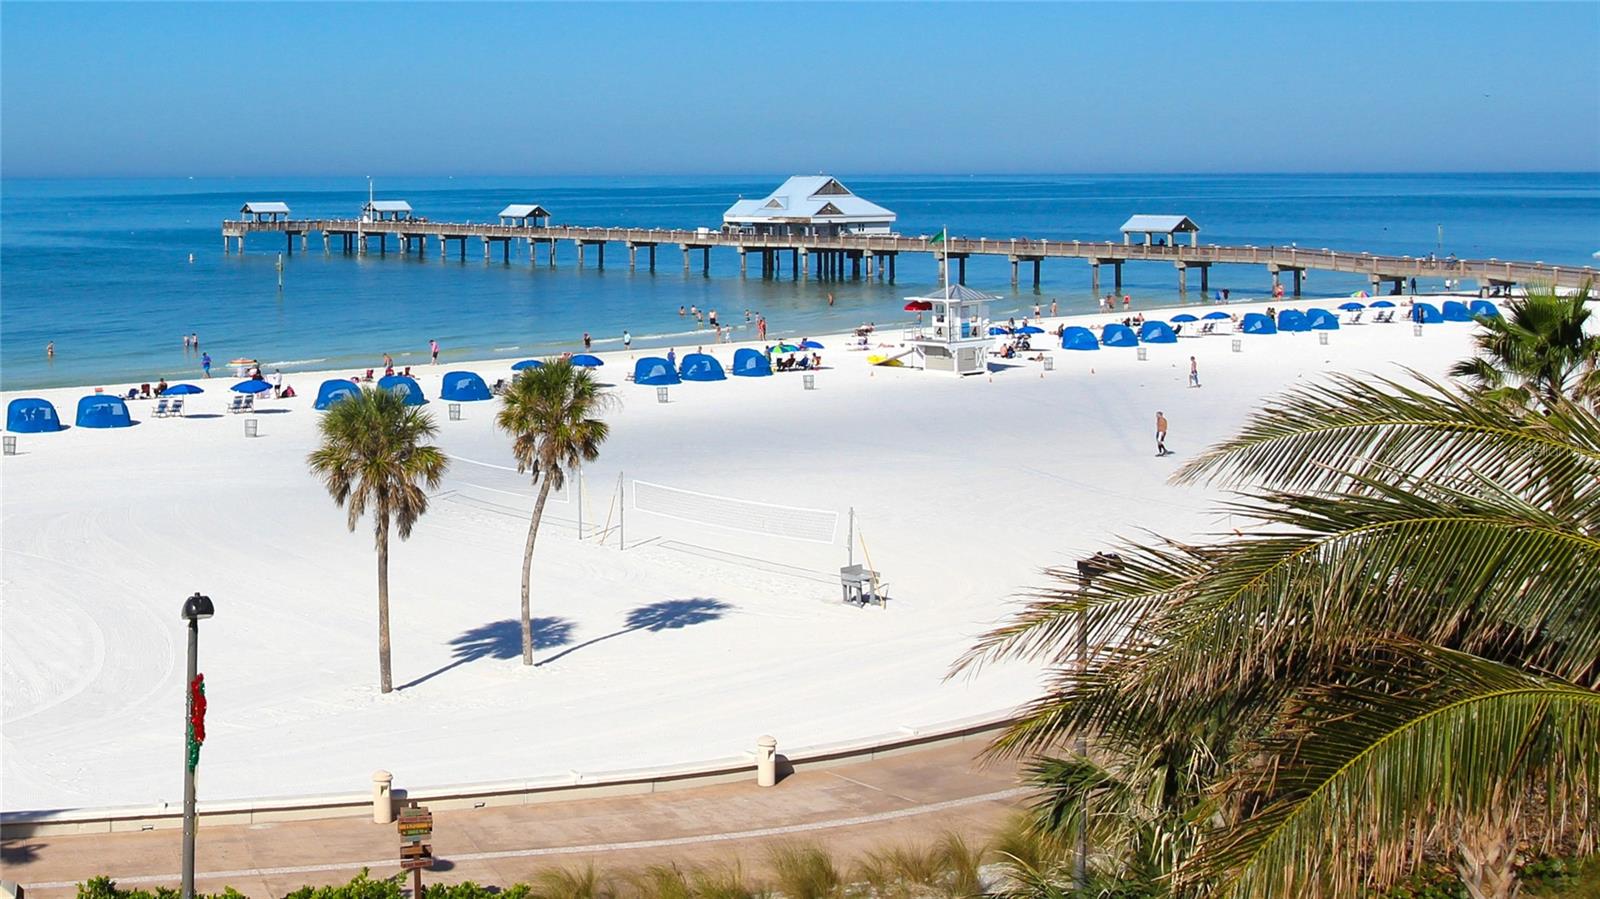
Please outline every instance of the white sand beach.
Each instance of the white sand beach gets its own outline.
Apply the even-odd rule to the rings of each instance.
[[[1181,338],[1177,344],[1086,352],[1051,349],[1053,372],[1031,360],[968,379],[910,369],[873,367],[839,335],[818,335],[826,367],[808,392],[797,373],[672,386],[668,405],[624,378],[643,351],[607,353],[600,373],[621,398],[599,461],[584,472],[585,525],[597,529],[622,477],[728,497],[840,513],[831,544],[764,536],[628,510],[625,548],[577,536],[578,492],[551,506],[535,556],[533,601],[542,641],[536,668],[521,666],[516,621],[522,547],[533,490],[512,468],[508,439],[493,429],[494,402],[467,403],[456,422],[436,396],[446,370],[509,378],[509,360],[416,368],[453,466],[412,537],[391,552],[394,694],[377,693],[375,557],[369,524],[354,533],[304,463],[317,438],[316,375],[286,375],[299,397],[261,403],[258,438],[245,438],[242,417],[224,413],[231,377],[204,381],[185,418],[151,418],[151,401],[132,402],[135,428],[19,435],[20,453],[0,462],[0,681],[3,685],[3,809],[10,810],[177,803],[181,800],[183,598],[197,590],[213,597],[218,612],[200,630],[210,718],[199,776],[202,800],[363,791],[378,767],[409,788],[692,763],[740,755],[769,732],[783,749],[915,731],[1012,708],[1035,690],[1037,673],[1017,664],[946,682],[949,665],[1055,564],[1069,565],[1119,535],[1196,536],[1232,526],[1208,512],[1218,493],[1167,482],[1184,460],[1234,431],[1266,398],[1332,370],[1402,376],[1402,366],[1436,376],[1468,352],[1472,324],[1429,324],[1419,339],[1406,322],[1345,326],[1321,346],[1316,332],[1265,336]],[[868,559],[890,585],[887,609],[841,604],[836,570],[846,562],[846,511],[853,506]],[[69,422],[84,388],[39,390]],[[1155,457],[1152,425],[1158,409],[1170,420],[1172,457]],[[1203,388],[1186,388],[1189,356],[1197,357]],[[1274,302],[1277,307],[1336,306],[1338,301]],[[706,348],[728,365],[734,344]],[[881,329],[872,342],[895,343],[900,332]],[[1093,327],[1111,316],[1071,318]]]

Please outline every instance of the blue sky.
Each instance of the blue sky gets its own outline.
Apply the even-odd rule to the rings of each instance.
[[[1600,4],[782,4],[78,4],[6,2],[0,6],[0,158],[6,176],[729,173],[828,170],[872,173],[1600,170]]]

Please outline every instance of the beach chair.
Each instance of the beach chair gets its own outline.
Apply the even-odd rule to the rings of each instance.
[[[366,372],[364,376],[361,380],[365,382],[369,382],[373,381],[374,370],[369,368]]]
[[[1349,324],[1359,324],[1363,315],[1363,311],[1357,309],[1349,320]]]
[[[254,412],[254,394],[248,394],[243,397],[242,412]]]
[[[179,398],[173,399],[168,414],[172,416],[182,417],[184,414],[183,410],[184,406],[184,398]]]
[[[158,403],[153,412],[153,417],[165,417],[168,415],[169,401],[164,398],[158,400]]]
[[[229,414],[240,413],[243,409],[244,396],[235,396],[227,410]]]

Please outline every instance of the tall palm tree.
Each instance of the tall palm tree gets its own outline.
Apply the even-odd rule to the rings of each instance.
[[[428,498],[424,488],[436,488],[449,464],[439,448],[424,443],[438,431],[429,413],[406,405],[403,398],[387,390],[368,388],[331,405],[320,421],[321,445],[307,457],[311,472],[320,479],[337,505],[346,509],[349,530],[354,531],[363,515],[371,512],[378,559],[378,636],[381,692],[392,691],[389,625],[388,552],[391,527],[403,541],[427,509]]]
[[[1600,334],[1586,332],[1591,286],[1586,283],[1577,291],[1566,296],[1551,288],[1531,288],[1524,297],[1511,299],[1507,304],[1508,316],[1480,318],[1481,331],[1474,337],[1479,354],[1457,364],[1450,373],[1470,380],[1480,389],[1525,405],[1535,401],[1548,407],[1562,398],[1583,401],[1600,401]]]
[[[1173,891],[1234,896],[1349,895],[1402,874],[1428,848],[1451,847],[1475,896],[1509,896],[1515,888],[1514,848],[1524,836],[1594,845],[1600,826],[1600,414],[1556,395],[1548,408],[1516,408],[1424,380],[1415,385],[1342,376],[1271,403],[1239,434],[1186,465],[1177,479],[1219,483],[1242,492],[1226,509],[1253,521],[1246,535],[1198,545],[1170,542],[1120,547],[1124,567],[1080,590],[1065,572],[1014,618],[983,638],[957,670],[1002,657],[1040,659],[1056,671],[1049,689],[995,745],[995,752],[1048,754],[1081,732],[1121,753],[1148,751],[1224,723],[1230,748],[1189,812],[1197,849],[1174,864]],[[1086,672],[1073,671],[1080,628],[1092,648]]]
[[[533,665],[533,643],[530,602],[531,567],[536,537],[550,490],[562,488],[568,473],[584,462],[597,459],[600,446],[609,434],[608,424],[596,417],[611,406],[615,399],[594,380],[588,369],[576,367],[567,359],[547,361],[544,365],[523,370],[512,382],[503,397],[495,424],[513,437],[513,450],[519,473],[529,473],[538,490],[525,543],[521,587],[521,634],[524,665]]]

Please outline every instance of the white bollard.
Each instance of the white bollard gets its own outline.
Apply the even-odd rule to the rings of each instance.
[[[373,821],[378,824],[388,824],[394,822],[394,812],[392,798],[392,784],[393,776],[389,771],[379,769],[372,774]]]
[[[757,777],[757,784],[761,787],[770,787],[776,784],[776,739],[769,735],[764,735],[758,738],[756,755]]]

